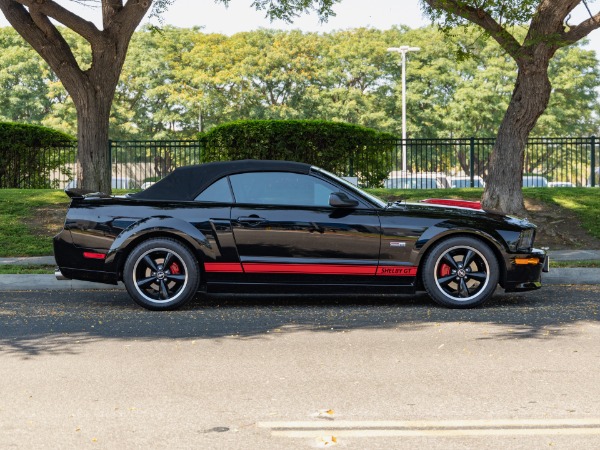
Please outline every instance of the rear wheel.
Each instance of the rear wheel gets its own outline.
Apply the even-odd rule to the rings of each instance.
[[[148,309],[155,310],[166,310],[178,308],[195,296],[200,282],[200,274],[198,262],[190,250],[178,241],[166,238],[159,238],[146,241],[137,246],[128,257],[124,266],[123,279],[128,292],[135,302]]]
[[[425,288],[431,297],[438,303],[447,307],[460,308],[466,308],[478,306],[487,300],[494,292],[499,279],[499,266],[495,255],[488,245],[477,239],[468,237],[457,237],[444,240],[435,245],[427,256],[424,262],[422,275]]]

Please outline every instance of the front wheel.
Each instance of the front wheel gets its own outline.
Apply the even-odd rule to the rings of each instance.
[[[190,250],[178,241],[166,238],[149,239],[135,247],[128,257],[124,267],[123,280],[129,294],[137,304],[151,310],[166,310],[178,308],[194,297],[198,289],[200,278],[200,272],[198,262]]]
[[[495,255],[488,245],[477,239],[469,237],[454,237],[442,241],[436,244],[427,255],[423,267],[422,277],[425,288],[434,301],[445,306],[455,308],[466,308],[478,306],[487,300],[494,292],[499,279],[499,266]]]

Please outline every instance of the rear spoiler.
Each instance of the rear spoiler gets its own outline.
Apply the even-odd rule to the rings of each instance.
[[[100,192],[96,192],[91,190],[83,189],[71,188],[73,189],[65,189],[66,195],[72,199],[91,198],[111,198],[111,195]]]

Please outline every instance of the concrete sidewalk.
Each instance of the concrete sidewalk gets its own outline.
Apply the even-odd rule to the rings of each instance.
[[[551,261],[572,261],[595,260],[600,260],[600,250],[550,250],[547,252],[550,257]]]
[[[124,285],[120,282],[118,286],[99,283],[95,283],[77,280],[57,280],[54,274],[5,274],[0,276],[0,291],[25,291],[48,290],[105,290],[124,289]],[[41,256],[37,257],[20,257],[0,258],[0,265],[39,266],[56,266],[56,264],[54,256]]]
[[[95,283],[77,280],[57,280],[54,275],[46,274],[13,274],[11,275],[0,275],[0,291],[28,291],[51,290],[55,291],[70,290],[112,290],[125,288],[123,284],[113,285],[99,283]]]
[[[552,261],[587,260],[600,260],[600,250],[557,250],[548,252],[551,261],[550,272],[543,274],[542,279],[543,284],[578,284],[583,285],[600,284],[600,268],[566,268],[552,269]],[[121,282],[118,286],[74,280],[58,280],[52,274],[31,275],[5,274],[0,276],[0,291],[58,290],[104,290],[125,289]],[[20,265],[27,266],[46,265],[55,266],[54,256],[44,256],[42,257],[24,257],[0,258],[0,265]]]
[[[29,266],[46,265],[55,266],[56,264],[54,256],[40,256],[36,257],[18,257],[0,258],[0,265],[14,265]]]

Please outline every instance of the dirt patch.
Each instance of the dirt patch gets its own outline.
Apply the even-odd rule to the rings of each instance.
[[[527,218],[538,227],[535,247],[547,247],[552,250],[568,250],[577,249],[596,250],[600,249],[600,240],[592,236],[581,226],[580,221],[576,214],[569,210],[556,205],[551,205],[543,202],[530,199],[525,199],[525,206],[529,213]]]
[[[30,233],[36,237],[45,238],[51,238],[58,234],[63,227],[67,210],[67,205],[53,205],[45,207],[36,208],[34,214],[28,218],[28,225]]]

